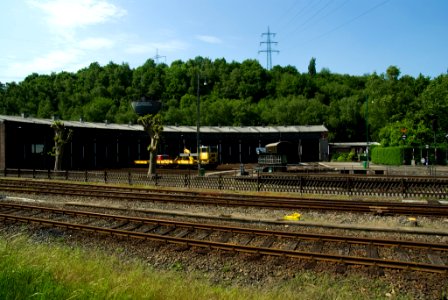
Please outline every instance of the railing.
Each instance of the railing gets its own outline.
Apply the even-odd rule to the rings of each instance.
[[[63,171],[41,170],[9,169],[4,169],[0,176],[10,177],[44,179],[96,183],[127,184],[132,185],[170,187],[193,189],[206,189],[235,191],[282,192],[304,194],[324,194],[357,195],[410,197],[418,197],[446,199],[448,195],[448,177],[423,177],[409,176],[405,177],[369,175],[358,176],[347,174],[307,174],[280,176],[279,175],[258,173],[253,176],[237,176],[233,175],[225,176],[200,176],[196,174],[159,174],[148,177],[146,173],[121,172],[117,171]]]

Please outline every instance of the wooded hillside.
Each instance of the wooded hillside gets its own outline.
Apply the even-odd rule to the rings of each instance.
[[[151,58],[142,66],[132,69],[126,63],[118,64],[112,62],[102,67],[97,62],[75,73],[63,72],[47,75],[31,74],[22,82],[0,83],[0,114],[11,115],[23,114],[41,118],[50,118],[56,114],[63,120],[83,120],[97,122],[136,123],[137,117],[129,103],[144,96],[150,99],[161,100],[164,124],[195,125],[197,98],[199,89],[202,125],[235,125],[239,126],[262,125],[290,125],[325,124],[330,132],[330,142],[366,141],[366,123],[368,123],[369,141],[379,141],[384,145],[401,145],[446,144],[448,131],[448,73],[432,78],[421,75],[416,78],[401,74],[397,67],[391,66],[381,74],[370,74],[359,76],[336,74],[325,68],[317,73],[314,58],[306,72],[300,72],[293,66],[276,66],[269,70],[264,69],[257,60],[246,60],[242,62],[228,62],[224,59],[210,60],[202,56],[185,62],[178,60],[168,65],[155,63]],[[402,138],[405,127],[406,139]]]

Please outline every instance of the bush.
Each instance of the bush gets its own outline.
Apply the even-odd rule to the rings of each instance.
[[[371,161],[376,164],[395,165],[400,165],[405,164],[410,165],[413,158],[416,164],[420,164],[421,159],[426,157],[427,153],[429,157],[429,162],[431,165],[434,164],[443,165],[447,164],[446,158],[447,154],[447,149],[443,147],[437,149],[437,160],[436,162],[435,149],[433,148],[425,149],[421,148],[403,147],[375,147],[371,152]]]
[[[346,158],[344,154],[340,154],[337,158],[337,161],[340,162],[345,162],[346,160]]]
[[[349,162],[353,161],[358,158],[357,157],[356,154],[354,150],[353,150],[348,153],[345,152],[341,153],[336,153],[332,155],[332,161],[343,162]]]
[[[375,147],[371,152],[371,160],[372,162],[377,164],[392,165],[401,165],[403,162],[404,148],[402,147]]]

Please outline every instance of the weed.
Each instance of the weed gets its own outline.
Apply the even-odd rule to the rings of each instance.
[[[178,261],[172,264],[170,269],[175,271],[178,272],[183,271],[184,269],[184,267],[181,262]]]

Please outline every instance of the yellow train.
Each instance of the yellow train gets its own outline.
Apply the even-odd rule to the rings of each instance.
[[[183,153],[180,153],[179,156],[173,159],[167,154],[161,154],[157,155],[156,159],[156,163],[158,167],[177,168],[183,168],[196,167],[198,164],[198,157],[197,153],[193,153],[188,149],[184,149]],[[216,168],[218,164],[218,146],[207,146],[201,145],[199,149],[199,162],[203,168]],[[140,165],[147,165],[149,160],[135,160],[133,164]]]

